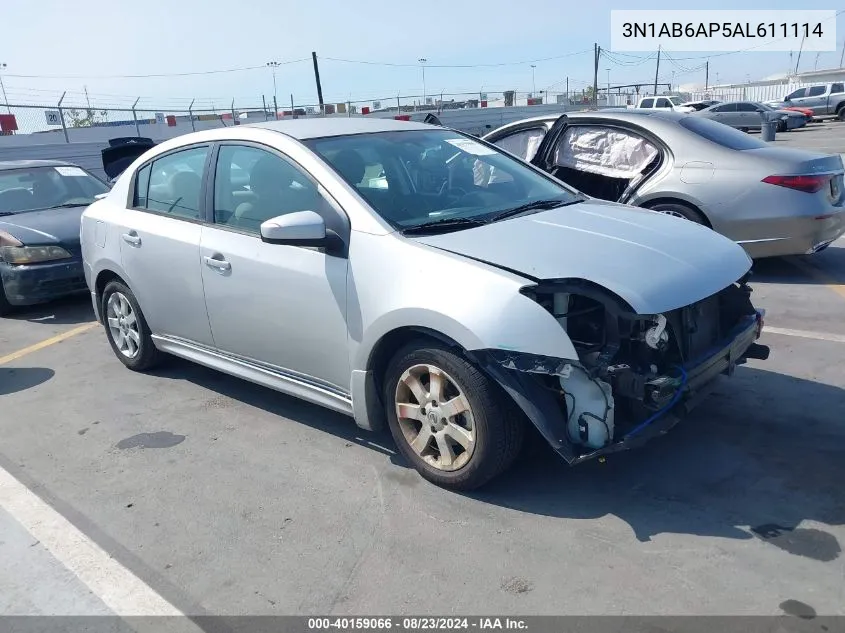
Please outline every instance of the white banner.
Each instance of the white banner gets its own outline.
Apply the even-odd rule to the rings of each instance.
[[[611,10],[611,51],[652,52],[661,49],[669,51],[709,52],[722,51],[779,52],[797,51],[814,52],[837,51],[836,10],[720,10]]]

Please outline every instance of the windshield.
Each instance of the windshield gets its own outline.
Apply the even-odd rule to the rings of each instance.
[[[38,167],[7,170],[0,171],[0,214],[4,215],[73,205],[84,206],[94,202],[95,196],[108,191],[107,185],[86,171],[76,166],[57,166],[53,167]]]
[[[767,104],[763,103],[754,103],[753,105],[762,109],[766,111],[775,111],[776,109]]]
[[[670,102],[675,106],[679,106],[683,104],[682,100],[678,97],[669,97]]]
[[[334,167],[337,172],[358,191],[379,215],[395,228],[404,229],[438,221],[488,221],[508,210],[541,201],[565,204],[582,199],[578,193],[533,170],[523,162],[477,140],[453,131],[433,129],[361,134],[308,140],[304,143]]]

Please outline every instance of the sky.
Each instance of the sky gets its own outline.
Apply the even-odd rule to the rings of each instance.
[[[291,93],[297,105],[318,103],[310,52],[317,51],[326,103],[423,94],[423,73],[418,59],[425,58],[425,94],[547,90],[564,91],[567,77],[572,91],[593,82],[593,43],[609,49],[611,9],[687,9],[675,0],[592,0],[588,3],[563,0],[430,0],[407,2],[248,0],[75,0],[3,0],[0,25],[0,72],[11,103],[55,103],[66,90],[65,104],[84,103],[86,88],[93,106],[129,107],[140,96],[139,109],[187,108],[193,98],[196,107],[235,108],[259,107],[274,94],[273,75],[265,63],[277,60],[276,84],[279,106],[290,103]],[[790,63],[789,53],[744,52],[710,59],[710,83],[740,82],[785,72]],[[600,85],[654,81],[655,61],[648,53],[612,54],[600,62]],[[674,53],[678,61],[662,60],[659,81],[682,84],[705,82],[702,66],[708,53]],[[841,9],[817,0],[708,1],[707,9]],[[803,53],[800,71],[837,67],[845,38],[845,14],[837,17],[837,52]]]

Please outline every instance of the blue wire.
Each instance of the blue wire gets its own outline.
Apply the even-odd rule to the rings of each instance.
[[[643,422],[626,435],[624,439],[628,439],[641,431],[663,415],[676,405],[682,394],[684,386],[687,384],[687,372],[680,366],[675,366],[681,373],[681,383],[677,389],[671,401],[664,407],[653,414]]]

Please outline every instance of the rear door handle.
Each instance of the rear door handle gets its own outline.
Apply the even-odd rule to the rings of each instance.
[[[122,239],[126,242],[134,246],[141,246],[141,239],[134,230],[129,232],[122,234]]]
[[[231,264],[227,261],[223,259],[217,259],[213,257],[208,256],[204,256],[204,261],[206,265],[219,271],[227,271],[231,269]]]

